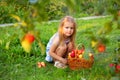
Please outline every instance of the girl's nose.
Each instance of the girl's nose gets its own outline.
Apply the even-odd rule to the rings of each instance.
[[[71,31],[70,27],[68,30],[69,31]]]

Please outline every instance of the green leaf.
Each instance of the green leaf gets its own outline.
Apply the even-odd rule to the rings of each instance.
[[[45,46],[41,43],[43,42],[39,41],[38,44],[41,50],[41,53],[42,55],[45,54]]]
[[[120,20],[118,20],[117,25],[117,29],[120,29]]]
[[[111,75],[115,75],[115,67],[113,66],[114,67],[110,67],[110,71]]]
[[[9,48],[10,42],[9,40],[6,44],[5,48],[8,50]]]

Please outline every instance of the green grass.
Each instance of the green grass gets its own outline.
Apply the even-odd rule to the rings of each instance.
[[[113,28],[114,28],[113,31],[106,36],[109,41],[106,45],[107,45],[106,53],[100,54],[97,52],[94,53],[95,58],[95,62],[92,68],[91,69],[87,69],[75,70],[75,71],[68,69],[70,68],[62,69],[58,69],[53,66],[53,63],[47,63],[46,61],[46,67],[42,68],[38,68],[37,66],[37,62],[42,61],[44,61],[45,55],[41,55],[41,52],[39,47],[38,46],[36,40],[33,44],[31,54],[30,52],[31,55],[28,54],[24,52],[20,44],[19,37],[20,36],[15,36],[11,38],[12,33],[13,34],[17,32],[17,34],[20,33],[20,30],[13,27],[0,28],[0,80],[110,80],[110,78],[114,76],[108,71],[110,70],[109,65],[114,57],[113,57],[115,53],[114,50],[117,46],[117,38],[119,38],[120,36],[120,30],[119,30],[115,28],[116,27],[114,24]],[[96,33],[100,28],[104,26],[105,22],[107,22],[111,20],[111,17],[107,17],[109,18],[104,18],[88,20],[81,20],[77,21],[77,27],[76,44],[82,43],[85,45],[86,49],[87,50],[91,50],[90,45],[90,40],[91,42],[90,36],[92,35],[88,32],[93,32],[93,34],[97,34]],[[37,24],[36,28],[40,33],[41,40],[44,45],[46,46],[49,39],[57,30],[59,23],[60,22],[56,22],[52,23],[49,23]],[[5,48],[6,42],[7,42],[11,39],[12,39],[11,44],[10,42],[10,47],[8,50]]]

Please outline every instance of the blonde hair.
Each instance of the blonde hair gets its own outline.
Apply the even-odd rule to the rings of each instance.
[[[63,19],[62,17],[58,30],[60,41],[60,43],[63,43],[64,39],[63,31],[63,27],[65,22],[69,22],[73,23],[74,29],[73,33],[70,37],[70,41],[74,43],[75,41],[76,29],[76,23],[73,17],[69,16],[65,16]]]

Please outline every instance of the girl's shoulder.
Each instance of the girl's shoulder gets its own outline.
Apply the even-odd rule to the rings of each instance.
[[[53,44],[58,44],[59,42],[59,37],[58,33],[56,33],[51,37],[50,42],[51,40]]]
[[[59,42],[59,36],[56,35],[53,39],[53,43],[54,43],[58,44]]]
[[[59,37],[58,32],[54,34],[51,38],[51,39],[54,38]]]

